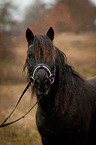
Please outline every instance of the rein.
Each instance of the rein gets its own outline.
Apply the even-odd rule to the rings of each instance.
[[[11,122],[7,123],[6,124],[7,121],[14,112],[19,104],[23,96],[26,92],[32,83],[32,85],[34,85],[35,75],[35,74],[38,70],[43,68],[44,69],[45,69],[49,76],[49,79],[52,85],[54,82],[56,70],[55,61],[54,63],[54,69],[52,73],[51,70],[48,65],[42,63],[37,65],[33,68],[32,74],[30,74],[29,69],[27,73],[30,80],[29,81],[26,87],[22,93],[16,105],[12,111],[9,115],[3,122],[0,126],[0,128],[10,125],[20,120],[26,116],[36,105],[42,98],[43,96],[40,97],[37,101],[29,110],[26,114],[15,120]],[[30,45],[29,47],[31,47]]]
[[[10,117],[16,109],[19,104],[19,103],[21,100],[24,94],[25,94],[32,82],[31,77],[30,80],[27,85],[23,92],[22,93],[16,105],[12,111],[9,115],[3,122],[0,126],[0,128],[10,125],[20,120],[26,116],[36,105],[42,98],[43,96],[40,97],[37,101],[29,110],[26,114],[15,120],[11,122],[7,123],[6,122]]]

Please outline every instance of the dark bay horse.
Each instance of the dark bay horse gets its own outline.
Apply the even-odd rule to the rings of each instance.
[[[34,35],[32,31],[28,28],[26,31],[26,36],[28,44],[28,49],[27,53],[26,66],[28,70],[28,77],[32,79],[33,89],[36,93],[38,100],[41,96],[42,98],[38,104],[38,106],[36,116],[36,121],[38,130],[41,136],[43,145],[52,145],[50,144],[59,145],[75,145],[96,144],[96,77],[91,78],[87,80],[83,79],[76,71],[74,71],[72,67],[68,65],[66,59],[66,55],[56,47],[53,44],[54,35],[54,31],[52,27],[51,26],[46,34],[47,35]]]

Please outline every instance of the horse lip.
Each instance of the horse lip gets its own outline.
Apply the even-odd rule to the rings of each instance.
[[[44,96],[48,94],[49,92],[49,88],[47,91],[43,92],[39,91],[38,89],[37,94],[37,95],[42,96]]]

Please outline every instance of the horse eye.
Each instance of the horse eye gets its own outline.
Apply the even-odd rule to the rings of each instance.
[[[36,79],[35,82],[35,86],[38,87],[39,90],[40,86],[40,81]]]

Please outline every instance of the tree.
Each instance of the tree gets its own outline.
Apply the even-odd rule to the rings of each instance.
[[[36,20],[37,19],[38,19],[41,14],[45,9],[45,4],[41,1],[43,0],[35,0],[33,5],[33,3],[31,4],[29,4],[31,5],[26,8],[25,17],[25,25],[29,25],[35,22]]]
[[[12,28],[16,23],[17,22],[13,19],[12,14],[15,9],[16,11],[16,6],[15,6],[10,2],[4,1],[4,0],[0,2],[0,32],[9,32],[13,29]]]
[[[67,6],[68,8],[68,10],[70,14],[71,18],[74,22],[76,25],[77,23],[77,29],[80,30],[84,30],[84,31],[88,30],[92,30],[94,26],[94,22],[96,18],[96,17],[93,16],[96,16],[96,9],[95,11],[96,7],[94,6],[93,6],[89,0],[56,0],[57,3],[62,3],[62,4]]]
[[[12,13],[15,8],[16,11],[16,7],[14,6],[13,6],[11,2],[7,2],[3,0],[1,1],[0,2],[0,61],[4,61],[3,62],[6,60],[8,61],[13,59],[14,57],[14,50],[13,52],[14,43],[12,39],[12,38],[11,34],[13,30],[12,28],[16,25],[16,21],[13,19],[12,14]]]

